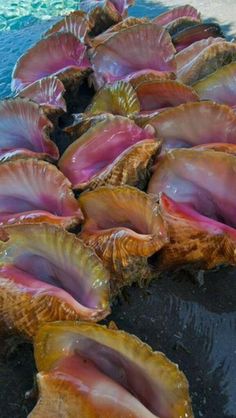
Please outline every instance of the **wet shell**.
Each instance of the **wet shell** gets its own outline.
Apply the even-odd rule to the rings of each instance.
[[[86,243],[95,249],[96,252],[110,270],[116,276],[112,283],[112,289],[114,293],[121,287],[134,281],[144,283],[153,276],[152,269],[148,262],[148,257],[160,250],[167,241],[167,235],[164,223],[159,213],[157,204],[155,199],[150,198],[147,194],[129,186],[118,187],[102,187],[90,192],[85,192],[80,196],[79,201],[85,220],[80,237]]]
[[[173,362],[167,359],[165,355],[159,352],[153,352],[151,348],[136,337],[122,331],[109,329],[104,326],[92,324],[70,322],[48,324],[41,328],[35,340],[35,353],[37,366],[39,371],[38,380],[40,388],[40,399],[30,418],[42,418],[49,410],[53,417],[63,410],[63,418],[77,417],[78,411],[82,418],[96,417],[107,417],[116,418],[120,417],[145,418],[163,417],[170,418],[178,418],[182,416],[188,418],[193,418],[188,389],[188,383],[184,375]],[[86,388],[87,392],[81,389]],[[143,387],[147,388],[144,392]]]
[[[49,224],[25,224],[5,227],[1,234],[2,240],[0,244],[0,289],[0,311],[1,323],[6,329],[16,331],[30,338],[34,335],[40,324],[47,321],[73,319],[80,319],[96,321],[109,314],[109,275],[94,252],[83,244],[76,236],[67,232],[63,229]]]
[[[23,99],[18,98],[14,99],[4,100],[0,102],[0,127],[1,137],[0,154],[2,154],[18,150],[24,150],[39,154],[42,158],[50,156],[53,159],[58,159],[59,153],[57,146],[50,139],[49,134],[52,132],[53,126],[42,110],[39,105],[28,99]]]

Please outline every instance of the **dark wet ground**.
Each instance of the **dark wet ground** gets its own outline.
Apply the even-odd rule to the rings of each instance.
[[[118,327],[135,334],[153,347],[153,349],[162,351],[184,371],[189,381],[194,411],[196,418],[236,418],[236,269],[228,268],[222,268],[218,271],[198,275],[198,279],[183,271],[176,274],[170,274],[158,280],[152,282],[146,290],[135,287],[125,290],[123,298],[116,301],[113,307],[113,312],[109,320],[114,320]],[[0,418],[25,418],[32,409],[36,399],[26,395],[27,391],[31,390],[34,384],[35,368],[32,349],[31,345],[12,337],[5,340],[1,337],[0,354]],[[0,31],[0,57],[1,61],[0,76],[0,98],[10,93],[9,86],[10,74],[17,57],[31,45],[38,40],[52,23],[33,18],[33,31],[30,25],[30,16],[20,22],[22,28],[4,33]],[[161,4],[146,3],[145,8],[140,0],[133,13],[137,16],[146,15],[153,17],[157,14],[168,9]]]

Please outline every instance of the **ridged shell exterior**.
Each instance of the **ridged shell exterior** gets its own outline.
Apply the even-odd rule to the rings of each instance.
[[[151,198],[146,194],[134,188],[126,186],[118,187],[102,187],[90,192],[85,192],[80,196],[79,201],[85,220],[82,231],[79,236],[84,242],[93,248],[107,267],[115,276],[111,284],[114,294],[122,287],[137,280],[141,285],[154,276],[152,269],[148,263],[148,257],[159,251],[168,240],[165,225],[159,213],[158,206],[155,199]]]
[[[224,264],[232,265],[236,265],[236,230],[234,239],[219,229],[217,234],[217,228],[211,232],[207,229],[208,221],[212,220],[206,218],[201,222],[195,217],[187,216],[185,212],[181,211],[178,204],[163,196],[160,201],[160,207],[161,213],[167,224],[170,241],[162,250],[159,255],[156,267],[159,271],[163,271],[185,266],[191,267],[194,269],[211,269]]]
[[[95,177],[88,183],[84,184],[81,188],[91,190],[101,186],[120,186],[127,185],[137,187],[142,190],[146,187],[149,178],[151,174],[151,168],[157,154],[161,147],[161,143],[155,140],[143,140],[134,145],[126,150],[116,158],[116,160],[105,169],[102,173]]]
[[[86,113],[90,115],[94,115],[104,113],[110,113],[115,115],[128,116],[128,117],[135,113],[138,113],[140,110],[140,106],[138,98],[136,93],[131,84],[119,81],[113,84],[105,86],[98,91],[94,97],[91,104],[87,110]]]

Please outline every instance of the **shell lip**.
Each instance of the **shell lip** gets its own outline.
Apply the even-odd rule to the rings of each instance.
[[[61,300],[77,313],[78,317],[86,319],[97,320],[102,319],[110,313],[110,275],[103,265],[96,253],[73,234],[69,233],[59,226],[43,222],[39,224],[32,224],[28,221],[23,224],[13,225],[7,225],[0,229],[1,251],[0,268],[2,272],[10,273],[10,280],[16,283],[20,288],[23,286],[23,291],[38,296],[51,296]],[[84,251],[86,259],[91,260],[91,268],[88,272],[83,273],[83,264],[81,276],[79,270],[79,263],[74,265],[75,272],[71,273],[74,284],[79,280],[83,282],[87,276],[85,274],[92,274],[93,268],[93,275],[97,274],[97,278],[93,276],[89,287],[83,287],[79,291],[70,284],[65,283],[63,274],[58,274],[56,270],[54,276],[50,273],[50,269],[55,267],[55,251],[49,248],[49,252],[47,253],[40,243],[40,240],[45,239],[45,233],[53,235],[58,245],[61,245],[60,239],[64,238],[64,242],[67,242],[67,248],[74,243],[75,253],[79,250],[79,252]],[[29,243],[30,236],[35,236],[36,232],[39,240],[39,245],[36,241],[30,248]],[[44,261],[41,272],[40,269],[42,258]],[[67,268],[70,275],[70,269],[65,265],[65,272]],[[28,275],[32,278],[30,280],[26,279]],[[30,261],[33,257],[33,265]],[[64,263],[63,258],[61,263]]]

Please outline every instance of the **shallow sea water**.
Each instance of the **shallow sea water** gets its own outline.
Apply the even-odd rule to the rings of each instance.
[[[125,292],[125,297],[115,303],[110,319],[114,320],[117,326],[137,335],[150,344],[154,349],[164,351],[188,376],[195,415],[195,418],[236,418],[236,290],[235,269],[223,268],[215,272],[204,273],[197,276],[181,271],[175,275],[169,274],[151,284],[148,289],[141,290],[134,286]],[[79,8],[79,1],[22,0],[18,1],[0,0],[0,98],[10,95],[11,72],[17,59],[24,51],[41,38],[42,34],[62,15]],[[23,346],[5,358],[0,358],[0,418],[25,418],[35,402],[25,400],[25,391],[31,389],[34,370],[31,347]],[[230,39],[236,34],[236,0],[223,0],[201,1],[193,0],[190,3],[199,9],[204,17],[219,22]],[[153,17],[171,7],[185,3],[188,1],[174,1],[138,0],[132,10],[132,15]]]

